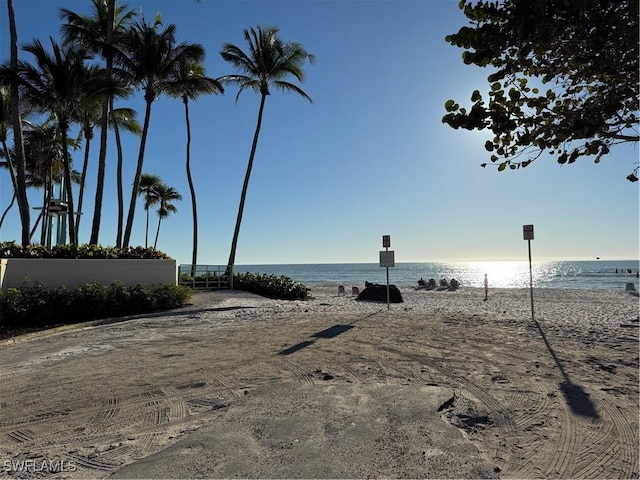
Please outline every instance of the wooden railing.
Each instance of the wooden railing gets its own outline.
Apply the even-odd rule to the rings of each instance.
[[[232,289],[233,285],[231,278],[226,273],[226,266],[216,265],[197,265],[194,272],[191,264],[184,264],[179,266],[179,284],[195,289],[202,290],[209,290]]]

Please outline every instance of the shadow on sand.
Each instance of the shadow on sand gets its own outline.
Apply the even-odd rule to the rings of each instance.
[[[556,364],[562,375],[564,380],[560,383],[559,387],[568,405],[574,414],[587,418],[598,419],[599,415],[590,397],[580,385],[572,383],[568,375],[556,353],[553,349],[541,326],[537,320],[533,320],[549,352]]]
[[[310,335],[311,340],[306,340],[285,349],[277,353],[279,355],[289,355],[297,352],[315,343],[319,339],[332,339],[352,329],[357,322],[371,317],[377,313],[373,313],[361,318],[355,320],[347,324],[337,324],[323,330]]]

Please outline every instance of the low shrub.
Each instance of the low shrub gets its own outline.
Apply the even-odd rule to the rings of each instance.
[[[66,244],[60,244],[50,248],[40,245],[34,245],[22,246],[15,243],[16,242],[0,242],[0,258],[53,258],[78,259],[170,259],[168,255],[151,247],[147,248],[143,247],[105,247],[97,245],[87,244],[76,245]]]
[[[27,279],[20,288],[10,288],[5,292],[0,292],[0,329],[18,329],[37,328],[58,324],[69,324],[98,319],[166,310],[183,306],[190,300],[191,292],[190,288],[174,285],[160,285],[154,286],[142,285],[126,286],[118,281],[109,286],[92,283],[72,289],[65,287],[51,287],[40,282],[32,282]]]
[[[289,300],[306,299],[308,294],[308,288],[302,283],[293,281],[290,277],[251,273],[238,273],[234,274],[234,289],[243,290],[263,296],[268,298]]]
[[[157,306],[158,310],[166,310],[187,304],[191,297],[191,289],[177,285],[159,285],[154,292],[157,300]]]
[[[185,273],[180,274],[179,282],[184,285],[197,287],[208,286],[214,287],[220,283],[221,284],[226,286],[228,282],[228,276],[224,276],[224,272],[206,272],[203,274],[196,275],[195,277]]]
[[[113,282],[107,292],[107,301],[113,316],[120,316],[125,315],[130,309],[130,287],[125,286],[121,281]]]

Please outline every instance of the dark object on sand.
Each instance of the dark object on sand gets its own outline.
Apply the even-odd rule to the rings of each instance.
[[[358,296],[355,300],[364,301],[374,301],[387,302],[387,286],[385,285],[376,284],[365,282],[366,287]],[[389,303],[402,303],[403,299],[399,289],[394,285],[389,285]]]
[[[421,278],[418,282],[418,287],[415,289],[419,290],[423,289],[429,291],[427,290],[432,290],[436,288],[437,284],[435,279],[431,278],[428,282]]]

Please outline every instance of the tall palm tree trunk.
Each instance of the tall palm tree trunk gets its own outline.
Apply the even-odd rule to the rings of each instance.
[[[85,185],[88,167],[90,151],[91,139],[91,134],[85,134],[86,140],[85,145],[85,149],[83,162],[83,166],[81,174],[80,184],[78,198],[77,213],[75,221],[75,229],[77,233],[79,232],[80,222],[82,212],[82,208],[85,188]]]
[[[108,130],[108,119],[105,121],[108,111],[108,104],[106,101],[102,111],[103,119],[101,122],[100,147],[98,162],[98,166],[93,221],[91,234],[89,243],[96,246],[98,243],[102,209],[102,205],[104,193],[104,181],[106,166],[107,140]]]
[[[191,268],[191,276],[194,277],[196,273],[198,238],[198,221],[197,212],[196,195],[191,173],[190,158],[190,149],[191,139],[190,124],[188,102],[188,98],[185,94],[183,97],[183,102],[185,106],[185,115],[187,139],[186,150],[186,171],[190,192],[192,205],[193,227],[193,242]]]
[[[3,213],[3,214],[0,220],[0,228],[1,228],[7,214],[14,204],[17,198],[17,194],[18,190],[15,169],[8,147],[5,141],[2,141],[2,145],[7,163],[7,167],[9,171],[11,180],[12,181],[13,191],[12,199],[10,203]]]
[[[21,231],[22,245],[27,246],[30,242],[30,216],[29,205],[26,190],[26,174],[25,155],[22,134],[22,124],[20,116],[19,104],[18,77],[17,73],[18,63],[18,48],[17,31],[15,21],[15,14],[12,0],[7,0],[8,13],[10,30],[10,66],[12,74],[11,83],[11,100],[12,118],[16,158],[17,199],[21,221]]]
[[[132,189],[131,198],[123,240],[123,247],[127,247],[129,246],[135,212],[137,196],[143,165],[146,141],[149,127],[152,101],[150,99],[146,101],[146,106],[145,117],[141,139],[137,167]]]
[[[149,209],[146,205],[145,207],[146,215],[145,238],[145,248],[149,247],[148,246],[148,241],[149,223],[149,219],[150,215],[149,213]]]
[[[45,174],[45,179],[43,193],[43,200],[42,217],[39,219],[42,221],[41,236],[41,245],[47,245],[47,237],[48,233],[47,230],[49,227],[49,204],[52,197],[52,193],[53,187],[50,182],[50,174]],[[35,233],[37,222],[32,231],[31,236]]]
[[[71,162],[70,157],[66,143],[68,134],[68,128],[62,121],[60,127],[62,141],[65,142],[63,150],[63,167],[66,197],[67,209],[68,230],[69,234],[69,243],[72,245],[77,245],[78,241],[75,226],[75,215],[72,186],[71,173]]]
[[[36,219],[30,233],[30,238],[32,238],[36,231],[41,221],[44,222],[43,218],[44,214],[44,207],[40,212],[36,218]],[[41,242],[42,245],[44,245],[44,242]],[[41,235],[41,240],[43,237],[43,235]]]
[[[116,141],[117,155],[117,198],[118,208],[117,229],[116,246],[119,247],[122,245],[124,214],[123,174],[123,155],[122,144],[120,136],[118,123],[115,117],[114,111],[113,98],[110,98],[110,108]]]
[[[15,190],[14,192],[11,201],[8,206],[3,213],[1,218],[0,219],[0,230],[7,214],[14,204],[16,200],[17,196]]]
[[[104,180],[106,164],[108,125],[109,102],[105,101],[103,106],[102,113],[100,147],[98,166],[98,176],[96,185],[96,189],[94,209],[94,214],[90,239],[90,244],[97,245],[99,240],[99,233],[101,220],[102,204],[104,193]],[[113,25],[115,14],[115,6],[116,0],[107,0],[107,39],[105,47],[106,49],[106,73],[107,81],[111,82],[112,78],[113,60],[112,43],[113,45]]]
[[[243,213],[246,196],[258,140],[261,127],[263,112],[266,98],[266,94],[261,94],[261,101],[258,116],[256,129],[254,135],[251,151],[243,185],[238,212],[230,254],[226,271],[227,275],[231,275],[235,262],[235,257],[238,239]]]
[[[159,235],[160,228],[162,217],[159,217],[156,232],[153,248],[155,249],[156,248]]]
[[[18,187],[16,175],[15,166],[6,141],[2,141],[2,144],[11,180],[14,191],[17,198]]]

